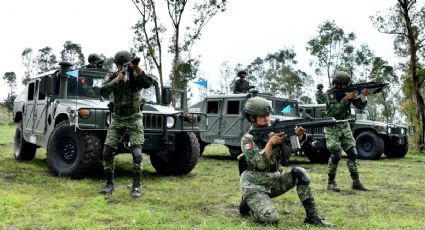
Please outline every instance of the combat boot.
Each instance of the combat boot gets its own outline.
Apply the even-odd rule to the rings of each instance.
[[[335,174],[328,174],[328,184],[327,189],[332,191],[339,192],[340,192],[340,190],[337,185],[335,181]]]
[[[133,198],[137,198],[141,196],[140,185],[141,172],[139,171],[135,171],[133,177],[133,183],[132,188],[131,195]]]
[[[114,188],[113,177],[114,179],[114,174],[115,173],[109,171],[105,172],[107,182],[106,183],[105,187],[101,189],[100,193],[105,194],[107,194],[112,193],[112,192]]]
[[[362,191],[371,191],[365,187],[364,186],[360,181],[361,180],[353,180],[352,189]]]
[[[250,214],[249,213],[251,210],[248,205],[246,201],[242,198],[242,199],[239,206],[239,211],[242,216],[246,216]]]
[[[309,224],[318,226],[327,227],[332,227],[332,224],[329,223],[324,220],[324,218],[320,217],[320,216],[317,212],[315,207],[315,203],[313,199],[312,198],[308,198],[308,199],[302,202],[306,212],[306,217],[304,221],[305,224]]]

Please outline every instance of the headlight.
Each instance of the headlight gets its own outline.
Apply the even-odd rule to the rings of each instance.
[[[167,128],[173,128],[175,124],[175,120],[174,117],[169,116],[168,118],[167,116],[166,123]]]
[[[80,109],[78,112],[80,118],[86,119],[89,118],[90,114],[90,110],[88,109]]]
[[[392,128],[390,127],[388,127],[388,134],[391,134],[392,132]]]

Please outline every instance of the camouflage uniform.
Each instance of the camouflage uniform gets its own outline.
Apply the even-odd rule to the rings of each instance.
[[[101,88],[101,95],[106,98],[113,94],[113,111],[112,122],[109,127],[105,142],[105,146],[103,154],[104,164],[104,170],[107,177],[107,186],[100,192],[107,193],[112,192],[113,186],[114,162],[114,154],[123,136],[128,133],[129,139],[129,144],[133,157],[133,189],[138,191],[140,186],[141,168],[143,159],[142,152],[142,146],[144,142],[143,121],[143,115],[139,108],[142,103],[141,89],[150,87],[151,83],[142,70],[136,65],[134,70],[129,69],[125,74],[130,80],[122,81],[118,81],[118,72],[112,76],[108,75],[105,80]],[[129,55],[128,51],[123,53]],[[127,56],[125,62],[129,61]]]
[[[234,92],[235,94],[242,93],[248,93],[249,91],[249,82],[243,78],[238,79],[235,83]]]
[[[358,167],[356,162],[357,154],[355,146],[356,144],[350,126],[349,122],[343,122],[331,127],[326,127],[324,131],[326,140],[326,145],[331,154],[328,163],[328,189],[336,191],[340,191],[335,182],[335,178],[339,161],[341,157],[341,152],[342,150],[348,155],[347,166],[353,181],[353,189],[366,190],[360,182],[359,179]],[[332,88],[327,91],[326,96],[326,116],[333,117],[338,120],[348,119],[350,112],[350,105],[353,104],[357,109],[362,109],[367,105],[367,101],[359,97],[351,101],[344,99],[337,100]]]
[[[318,104],[325,104],[326,102],[326,95],[323,91],[319,90],[317,90],[315,94],[315,97]]]
[[[326,222],[317,214],[310,186],[310,179],[305,169],[297,166],[286,172],[282,172],[280,164],[282,154],[278,144],[274,145],[269,158],[264,148],[274,133],[269,133],[263,140],[255,141],[252,133],[253,125],[250,130],[241,138],[241,145],[246,165],[246,170],[241,174],[240,185],[242,196],[242,200],[239,209],[241,215],[246,215],[251,212],[256,221],[266,224],[274,224],[278,223],[279,215],[276,207],[271,199],[283,194],[296,186],[298,195],[305,209],[306,213],[305,223],[324,226],[332,226]],[[252,123],[252,117],[267,117],[273,111],[270,101],[260,97],[254,97],[247,100],[244,110],[246,118]],[[283,136],[283,143],[287,145],[289,141],[287,137]],[[306,139],[304,134],[303,140]]]

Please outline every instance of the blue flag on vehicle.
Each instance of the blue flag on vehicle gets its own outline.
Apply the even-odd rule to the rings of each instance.
[[[291,108],[289,104],[288,106],[287,106],[280,111],[283,113],[291,113]]]
[[[78,77],[78,70],[72,70],[74,71],[69,71],[65,73],[68,75],[74,77]]]
[[[196,82],[192,82],[199,85],[205,88],[209,87],[208,86],[208,82],[206,81],[200,81]]]

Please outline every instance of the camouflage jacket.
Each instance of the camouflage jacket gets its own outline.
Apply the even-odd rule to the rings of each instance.
[[[359,97],[351,101],[344,99],[337,101],[334,94],[332,89],[329,89],[326,94],[326,112],[327,116],[332,117],[333,117],[338,120],[345,119],[349,118],[350,110],[350,104],[352,103],[356,108],[361,109],[365,108],[367,104],[367,100],[364,101]]]
[[[326,102],[326,94],[324,92],[320,91],[316,91],[315,95],[317,103],[320,104],[325,104]]]
[[[143,76],[138,76],[136,72],[132,70],[132,73],[127,72],[126,75],[133,74],[134,77],[130,78],[132,80],[127,80],[123,82],[118,82],[116,77],[118,72],[112,75],[107,75],[104,82],[101,87],[101,91],[100,92],[103,97],[108,98],[113,93],[113,100],[114,106],[119,107],[139,106],[142,102],[142,98],[139,92],[144,88],[149,88],[151,85],[151,83],[144,73]]]
[[[249,82],[247,80],[243,79],[238,79],[235,83],[234,92],[235,94],[242,93],[248,93],[249,91]]]

